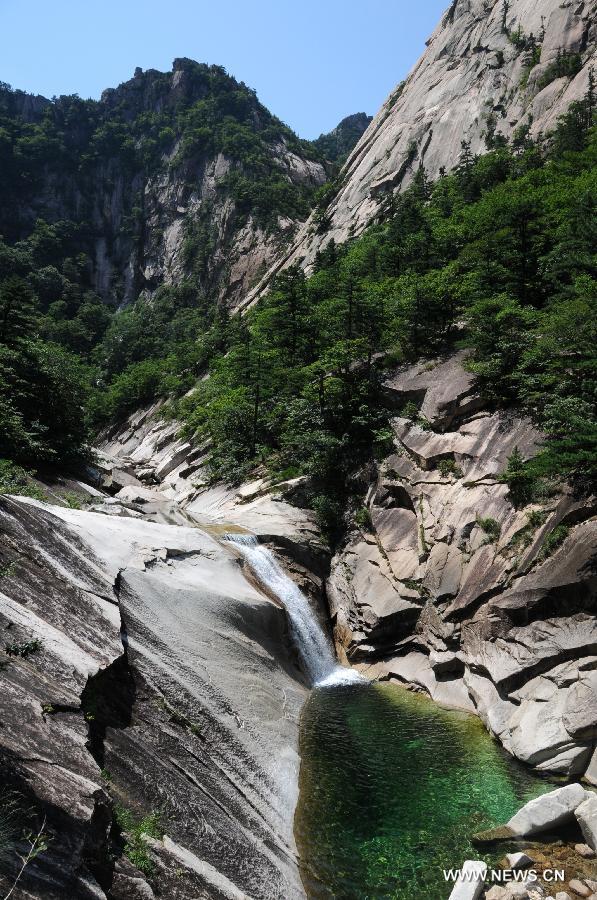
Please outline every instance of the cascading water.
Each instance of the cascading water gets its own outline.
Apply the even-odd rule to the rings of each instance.
[[[335,659],[331,645],[316,619],[305,596],[298,587],[279,567],[272,553],[266,548],[259,544],[254,535],[230,533],[224,536],[224,540],[234,545],[242,554],[261,583],[271,591],[281,602],[287,612],[290,623],[291,633],[301,656],[306,673],[313,685],[324,686],[362,681],[361,676],[357,672],[340,666]]]
[[[300,748],[301,761],[300,794],[294,827],[308,900],[359,899],[365,897],[388,900],[409,900],[413,897],[442,900],[447,896],[442,870],[460,865],[463,859],[478,857],[479,851],[470,843],[470,834],[506,821],[521,804],[549,787],[534,781],[490,739],[479,720],[462,713],[443,710],[424,698],[388,684],[371,684],[354,671],[339,666],[327,638],[299,587],[281,570],[273,554],[252,535],[226,533],[222,538],[240,552],[262,585],[280,600],[287,612],[292,636],[313,688],[302,712]],[[483,857],[490,866],[497,862],[497,853]]]

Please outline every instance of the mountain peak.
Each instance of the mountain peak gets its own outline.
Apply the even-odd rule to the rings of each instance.
[[[343,163],[360,139],[371,122],[373,117],[363,112],[358,112],[345,117],[339,123],[333,130],[326,134],[322,134],[313,142],[326,158],[332,162]]]

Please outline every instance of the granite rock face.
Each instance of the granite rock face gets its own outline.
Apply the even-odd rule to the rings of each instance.
[[[318,252],[332,239],[338,244],[358,234],[377,217],[390,196],[409,185],[419,165],[423,164],[429,177],[435,179],[443,168],[450,170],[457,164],[463,139],[469,142],[473,153],[486,152],[488,132],[510,137],[519,129],[527,130],[532,137],[551,131],[571,102],[581,99],[587,91],[589,72],[594,65],[597,43],[597,3],[593,0],[508,0],[453,0],[427,43],[427,49],[406,79],[394,89],[357,144],[340,174],[338,190],[324,213],[328,227],[322,235],[310,220],[298,234],[292,250],[277,261],[275,268],[298,262],[309,268]],[[577,73],[572,77],[556,77],[554,66],[559,54],[575,54]],[[533,65],[523,41],[533,35],[541,51],[539,62]],[[249,301],[263,289],[263,285],[249,296]],[[266,286],[272,273],[263,280]]]
[[[51,222],[68,219],[85,232],[84,250],[89,257],[91,286],[102,299],[119,306],[150,298],[164,285],[179,285],[192,277],[199,298],[234,308],[294,237],[300,218],[279,214],[269,222],[243,209],[226,186],[226,179],[247,175],[233,148],[218,150],[209,139],[196,141],[192,149],[185,142],[184,118],[201,118],[201,104],[208,93],[213,71],[186,58],[175,59],[170,73],[137,69],[133,78],[103,93],[100,100],[83,113],[60,97],[56,102],[0,87],[0,105],[13,119],[38,126],[45,116],[58,117],[66,144],[73,145],[84,162],[84,179],[74,166],[48,161],[43,175],[13,208],[0,211],[0,229],[7,239],[18,240],[28,234],[39,217]],[[298,193],[318,187],[328,179],[317,149],[295,144],[282,131],[265,142],[270,171]],[[129,141],[148,147],[151,162],[120,151],[118,139],[108,140],[124,128],[130,128]],[[236,87],[254,107],[255,127],[259,127],[264,111],[242,85]],[[91,121],[101,126],[98,146],[88,140]]]
[[[160,418],[160,402],[134,414],[100,435],[97,467],[89,476],[115,496],[108,504],[105,500],[96,507],[103,512],[119,515],[151,515],[162,521],[183,522],[185,516],[219,528],[224,524],[249,530],[282,555],[307,593],[320,598],[329,563],[328,553],[322,542],[314,513],[303,506],[300,496],[303,482],[300,478],[273,485],[265,473],[256,472],[252,480],[235,487],[210,483],[206,469],[209,446],[196,446],[179,437],[180,423]],[[128,502],[127,497],[142,503]],[[126,491],[116,491],[122,485]]]
[[[332,564],[328,595],[338,653],[373,676],[395,679],[425,691],[439,702],[477,712],[494,735],[514,756],[539,769],[595,779],[594,749],[597,718],[597,617],[597,527],[595,499],[559,494],[517,510],[499,476],[515,446],[527,459],[536,453],[542,438],[530,422],[513,414],[485,411],[464,365],[466,354],[462,353],[402,369],[385,384],[397,411],[407,403],[420,405],[418,420],[394,417],[395,453],[383,461],[367,498],[372,528],[355,530]],[[562,541],[554,547],[544,541],[558,525]]]
[[[292,830],[298,778],[298,715],[305,693],[301,673],[294,665],[284,611],[248,582],[235,557],[212,536],[199,528],[48,506],[35,501],[7,498],[0,500],[2,571],[0,586],[1,671],[0,754],[3,787],[15,790],[37,829],[44,818],[49,847],[28,867],[14,898],[120,898],[164,896],[189,899],[238,897],[284,900],[303,897]],[[145,840],[148,865],[141,872],[127,858],[112,813],[117,804],[139,819],[157,812],[159,836]],[[9,885],[15,875],[14,864],[3,861],[0,886]]]

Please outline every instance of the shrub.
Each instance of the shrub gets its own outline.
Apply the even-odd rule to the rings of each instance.
[[[7,494],[28,496],[40,500],[47,500],[46,492],[33,481],[34,473],[25,469],[6,459],[0,459],[0,494]]]
[[[17,656],[24,659],[31,655],[40,651],[44,647],[40,639],[34,639],[20,644],[15,642],[6,645],[5,650],[6,654],[10,656]]]
[[[462,478],[463,472],[453,459],[441,459],[438,464],[438,469],[443,477],[448,477],[453,476],[457,479]]]
[[[483,518],[477,518],[476,522],[479,527],[484,531],[487,536],[487,543],[493,543],[499,539],[501,532],[501,526],[494,518],[488,517]]]
[[[563,543],[567,537],[570,531],[569,526],[563,525],[559,525],[550,532],[546,537],[543,542],[541,550],[539,554],[539,559],[544,560],[551,556]]]
[[[312,504],[315,512],[318,524],[324,537],[332,547],[343,530],[343,512],[342,507],[338,501],[327,495],[322,494],[315,497]]]
[[[355,513],[354,520],[358,527],[364,530],[371,531],[373,527],[372,517],[370,511],[367,507],[363,507]]]
[[[63,495],[63,499],[67,507],[74,509],[82,509],[82,504],[81,499],[73,490]]]
[[[578,53],[572,53],[564,51],[558,51],[556,60],[548,66],[543,74],[538,81],[537,86],[538,91],[542,90],[552,82],[558,78],[566,76],[572,78],[582,69],[582,56]]]
[[[527,514],[528,521],[528,525],[533,529],[537,529],[542,526],[545,522],[547,517],[547,513],[543,510],[534,510]]]
[[[119,805],[115,807],[114,813],[117,825],[125,835],[124,852],[130,861],[142,872],[147,875],[151,875],[153,871],[153,864],[150,858],[147,845],[144,839],[144,835],[155,838],[161,838],[163,834],[159,813],[155,811],[139,819],[129,810]]]
[[[499,481],[508,485],[512,504],[518,508],[531,502],[536,495],[538,486],[538,480],[536,475],[524,460],[518,448],[516,446],[508,458],[506,469],[499,477]]]
[[[514,547],[521,547],[525,550],[532,543],[536,530],[540,528],[545,522],[547,518],[547,512],[540,510],[534,510],[527,514],[527,524],[517,532],[512,539],[511,544]]]

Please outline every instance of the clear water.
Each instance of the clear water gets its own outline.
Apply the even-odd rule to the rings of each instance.
[[[364,681],[356,672],[339,666],[335,658],[332,646],[319,624],[309,605],[309,601],[294,582],[282,571],[272,553],[265,547],[259,544],[255,536],[248,534],[229,533],[224,538],[227,542],[235,545],[245,558],[260,582],[281,601],[287,612],[294,643],[300,653],[305,672],[311,684],[323,684],[330,685]]]
[[[355,672],[338,666],[330,643],[298,586],[282,571],[271,552],[252,535],[232,533],[224,536],[245,558],[259,581],[282,602],[288,613],[293,639],[314,689],[306,703],[301,722],[301,782],[295,829],[306,891],[313,900],[445,900],[452,890],[443,878],[442,869],[459,868],[466,858],[481,858],[469,839],[476,832],[507,821],[527,800],[551,787],[514,762],[489,736],[477,718],[441,709],[427,699],[391,685],[369,684]],[[497,856],[485,855],[486,862],[497,862]]]
[[[477,718],[440,708],[427,699],[391,685],[356,685],[314,689],[306,705],[302,716],[300,797],[295,822],[296,837],[303,867],[303,878],[309,898],[344,900],[445,900],[452,890],[443,879],[442,868],[458,868],[466,858],[481,858],[496,863],[497,857],[480,853],[469,841],[473,833],[507,821],[524,802],[554,786],[535,777],[509,757],[489,736]]]

